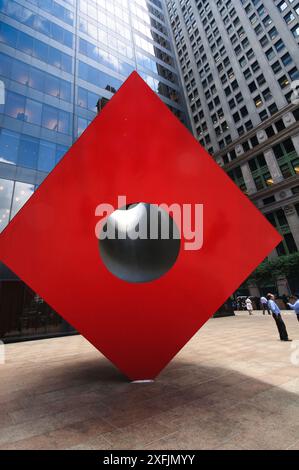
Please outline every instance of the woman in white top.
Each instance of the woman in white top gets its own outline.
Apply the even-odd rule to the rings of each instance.
[[[251,314],[252,316],[253,307],[252,302],[249,297],[248,297],[245,302],[246,302],[246,308],[250,316]]]

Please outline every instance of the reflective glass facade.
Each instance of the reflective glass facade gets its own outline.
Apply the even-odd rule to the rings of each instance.
[[[5,84],[5,105],[0,105],[0,176],[6,197],[1,198],[1,211],[6,216],[0,219],[0,231],[4,228],[15,212],[14,188],[21,184],[26,185],[19,201],[25,201],[28,193],[34,190],[96,115],[96,105],[99,98],[110,99],[133,70],[137,70],[145,80],[178,117],[185,121],[185,115],[175,57],[172,49],[169,29],[163,5],[160,1],[96,0],[0,0],[0,78]]]
[[[0,81],[5,85],[5,104],[0,104],[0,232],[4,228],[96,115],[98,100],[102,98],[109,100],[133,70],[137,70],[148,84],[183,122],[187,122],[175,55],[173,50],[170,29],[164,1],[155,0],[0,0]]]

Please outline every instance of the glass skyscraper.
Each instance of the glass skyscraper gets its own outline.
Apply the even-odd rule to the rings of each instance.
[[[0,79],[5,88],[5,104],[0,105],[0,232],[5,227],[96,115],[98,99],[109,100],[133,70],[137,70],[148,84],[183,122],[187,123],[176,60],[173,48],[167,13],[164,2],[150,0],[0,0]],[[22,310],[24,319],[9,320],[13,325],[4,327],[12,336],[41,334],[62,329],[55,315],[49,329],[49,310],[38,297],[24,286],[19,285],[2,265],[0,269],[3,316],[9,311]],[[40,313],[46,326],[39,322],[36,312]],[[12,299],[18,298],[17,304],[12,304]],[[7,331],[0,331],[1,338]],[[57,328],[52,325],[57,321]]]
[[[137,71],[179,118],[186,120],[175,59],[172,48],[167,21],[162,3],[158,0],[152,2],[119,0],[0,0],[0,78],[5,84],[5,105],[1,105],[0,126],[0,156],[1,200],[0,225],[1,231],[26,200],[96,115],[96,102],[102,98],[110,99],[133,70]]]

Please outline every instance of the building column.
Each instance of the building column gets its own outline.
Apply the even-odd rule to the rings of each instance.
[[[264,152],[264,156],[274,183],[276,183],[280,182],[284,179],[281,172],[277,161],[276,158],[272,149],[269,149]]]
[[[294,124],[296,121],[292,112],[288,112],[282,116],[283,122],[286,127],[288,127]]]
[[[299,157],[299,134],[296,135],[291,137],[293,144],[298,155]]]
[[[246,184],[248,196],[249,195],[257,192],[256,188],[255,183],[250,170],[248,163],[247,162],[241,165],[241,169],[243,176],[245,184]]]
[[[254,282],[248,282],[247,284],[250,295],[250,296],[255,297],[260,297],[260,291],[256,283]],[[257,308],[259,307],[258,305]]]
[[[216,163],[221,167],[225,166],[224,165],[224,161],[222,156],[220,156],[216,158]]]
[[[284,276],[280,276],[276,279],[278,294],[279,296],[286,295],[290,295],[290,290],[288,282],[286,277]]]
[[[292,234],[296,243],[298,251],[299,251],[299,218],[297,214],[297,212],[294,206],[294,205],[291,204],[284,207],[284,212],[286,217]]]
[[[273,259],[277,258],[278,255],[277,252],[276,248],[270,252],[268,256],[269,261],[270,260],[274,260]]]

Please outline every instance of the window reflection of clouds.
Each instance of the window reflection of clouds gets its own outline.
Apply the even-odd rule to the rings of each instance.
[[[32,100],[21,95],[8,91],[7,92],[7,97],[4,114],[16,119],[31,123],[37,125],[65,134],[70,134],[70,113],[64,111],[54,107],[46,105],[35,100]]]
[[[179,100],[179,92],[154,76],[161,76],[165,80],[173,84],[178,85],[178,79],[174,69],[174,59],[164,49],[170,49],[168,30],[165,26],[163,13],[162,6],[159,1],[155,1],[155,6],[142,0],[135,2],[130,2],[128,6],[132,14],[131,19],[135,29],[134,36],[134,41],[138,48],[136,52],[137,68],[154,91],[177,104]],[[115,33],[122,35],[125,27],[118,22],[118,28],[115,29],[115,2],[111,1],[107,3],[106,0],[80,0],[80,12],[87,18],[81,17],[81,30],[84,31],[95,39],[95,33],[89,25],[97,26],[97,40],[102,40],[106,47],[116,48],[117,41]],[[85,44],[81,43],[81,53],[126,77],[133,71],[134,67],[112,54],[85,41]],[[82,71],[80,77],[96,85],[97,73],[93,70],[86,71]],[[102,25],[115,30],[113,35],[102,30]],[[141,52],[143,51],[151,55],[152,59]],[[95,6],[106,8],[105,12]],[[159,63],[155,59],[164,62],[165,66]],[[148,70],[146,74],[142,71]]]
[[[27,26],[36,30],[69,47],[72,47],[73,43],[73,34],[67,30],[49,20],[41,15],[37,14],[31,10],[20,5],[14,0],[1,0],[0,5],[0,12],[1,12]]]
[[[126,2],[117,2],[112,0],[101,2],[102,1],[84,0],[80,0],[80,11],[90,17],[95,19],[100,22],[106,26],[111,19],[111,17],[105,12],[107,12],[116,17],[129,24],[129,16],[127,12],[127,8],[128,6]]]
[[[96,108],[97,101],[102,98],[101,96],[81,87],[78,87],[78,106],[87,109],[96,113],[97,109]]]
[[[145,8],[145,10],[141,9],[139,5],[132,3],[130,6],[130,11],[140,19],[151,26],[153,25],[157,27],[157,23],[160,19],[162,23],[160,27],[161,27],[163,31],[165,29],[164,25],[165,19],[163,13],[158,11],[158,10],[144,2],[143,8]],[[157,18],[155,19],[152,18],[149,13],[151,13]]]
[[[34,185],[29,184],[25,183],[17,182],[16,181],[14,189],[12,205],[11,214],[10,218],[12,219],[22,207],[28,200],[30,198],[34,191]]]
[[[84,118],[78,117],[77,132],[77,137],[81,137],[80,136],[85,130],[87,128],[91,121]]]
[[[64,71],[71,73],[73,59],[67,54],[32,37],[27,34],[20,31],[0,21],[0,42],[8,45],[40,60],[56,67]]]
[[[110,91],[110,88],[112,88],[114,92],[121,86],[122,82],[119,80],[85,63],[86,62],[79,61],[79,78],[95,85],[106,90]]]
[[[116,38],[100,28],[99,25],[94,25],[90,26],[90,24],[86,19],[80,18],[79,26],[79,30],[84,33],[88,35],[98,42],[104,44],[107,46],[132,59],[133,57],[133,51],[131,46]],[[113,26],[112,30],[115,35],[116,30],[118,34],[122,34],[119,28],[115,29]],[[127,32],[126,34],[125,38],[127,36]]]
[[[2,128],[0,131],[0,162],[2,162],[14,165],[25,166],[28,168],[37,169],[48,172],[52,170],[55,165],[61,158],[67,150],[67,147],[51,142],[40,139],[36,139],[19,133]]]
[[[39,140],[30,136],[22,135],[20,141],[20,146],[18,158],[18,165],[27,168],[36,168],[37,164],[39,147]]]
[[[159,47],[153,44],[144,38],[140,36],[136,33],[134,33],[134,36],[136,45],[149,53],[155,57],[159,58],[161,60],[167,64],[173,66],[173,59],[169,54],[165,52]]]
[[[0,232],[6,227],[9,222],[16,214],[21,208],[28,200],[34,192],[34,185],[20,182],[16,182],[9,180],[4,179],[0,179]]]
[[[54,16],[67,23],[72,26],[73,26],[73,16],[74,18],[73,12],[59,4],[54,0],[27,0],[31,3],[32,3],[37,6],[41,9],[48,12]],[[71,0],[67,0],[65,1],[71,5],[73,5],[73,1]]]
[[[80,16],[80,31],[85,32],[96,39],[94,28],[98,29],[99,24],[110,29],[114,32],[117,31],[117,33],[127,39],[131,39],[130,27],[125,27],[123,23],[118,20],[120,19],[129,24],[129,17],[127,13],[123,10],[119,8],[115,8],[111,14],[112,15],[108,14],[100,8],[94,9],[91,3],[84,0],[80,0],[80,12],[88,17],[88,21]]]
[[[12,131],[5,129],[0,129],[0,162],[11,164],[16,164],[17,162],[19,146],[19,135]]]
[[[55,166],[56,150],[56,144],[54,143],[44,141],[40,141],[40,143],[38,155],[38,162],[37,169],[41,171],[47,172],[51,171],[54,166]]]
[[[126,78],[137,66],[129,62],[136,59],[132,44],[132,34],[137,47],[136,56],[143,77],[155,92],[176,102],[177,92],[159,80],[159,76],[176,84],[175,73],[171,67],[172,57],[164,51],[170,48],[168,31],[162,23],[149,16],[148,12],[162,20],[163,11],[153,10],[153,2],[159,9],[159,0],[149,3],[144,0],[135,0],[136,6],[133,1],[121,0],[80,0],[80,30],[91,38],[90,43],[81,53]],[[57,161],[59,152],[56,143],[43,141],[21,141],[19,135],[0,135],[0,161],[6,161],[13,165],[17,164],[47,172],[51,170]],[[71,115],[55,107],[55,102],[51,99],[52,107],[31,99],[19,99],[15,93],[8,114],[15,118],[45,127],[56,132],[71,134]],[[3,34],[0,21],[0,40],[50,65],[71,73],[73,60],[70,56],[51,46],[9,26]],[[10,58],[13,68],[12,77],[17,82],[51,96],[71,102],[72,98],[72,84],[46,72]],[[70,44],[71,33],[28,9],[16,8],[16,1],[0,0],[0,10],[4,3],[10,3],[11,15],[20,15],[20,22],[31,27],[35,25],[37,30],[64,44]],[[79,71],[79,77],[98,87],[114,93],[123,82],[98,69],[96,62],[94,67],[87,65],[83,73]],[[100,95],[78,87],[78,106],[96,113],[96,102]],[[86,112],[81,111],[84,118],[78,115],[74,120],[74,133],[80,135],[90,122],[86,117]],[[46,10],[55,0],[28,0],[36,5],[40,5],[41,10]],[[129,8],[132,14],[133,32],[129,21]],[[64,0],[71,5],[75,5],[74,0]],[[61,149],[59,158],[63,155],[66,149]],[[69,9],[67,15],[73,16]],[[166,62],[164,68],[161,61]],[[20,149],[21,142],[24,148]],[[158,48],[157,43],[163,48]],[[0,53],[1,68],[2,58]],[[156,58],[160,59],[158,64]]]
[[[26,122],[27,122],[41,126],[42,107],[42,104],[27,98],[26,102],[25,117]]]
[[[7,91],[7,97],[5,107],[5,114],[13,118],[17,119],[24,120],[25,108],[25,97],[20,95],[18,95],[9,91]]]
[[[5,228],[9,221],[9,217],[12,197],[13,191],[13,181],[2,179],[0,179],[0,232]]]
[[[126,76],[130,74],[134,70],[134,66],[121,60],[121,59],[110,53],[109,53],[98,47],[81,38],[80,39],[79,48],[79,52],[101,64],[106,66],[111,69]]]
[[[157,93],[177,103],[179,102],[179,92],[160,81],[143,72],[139,73],[142,77],[151,88]]]

